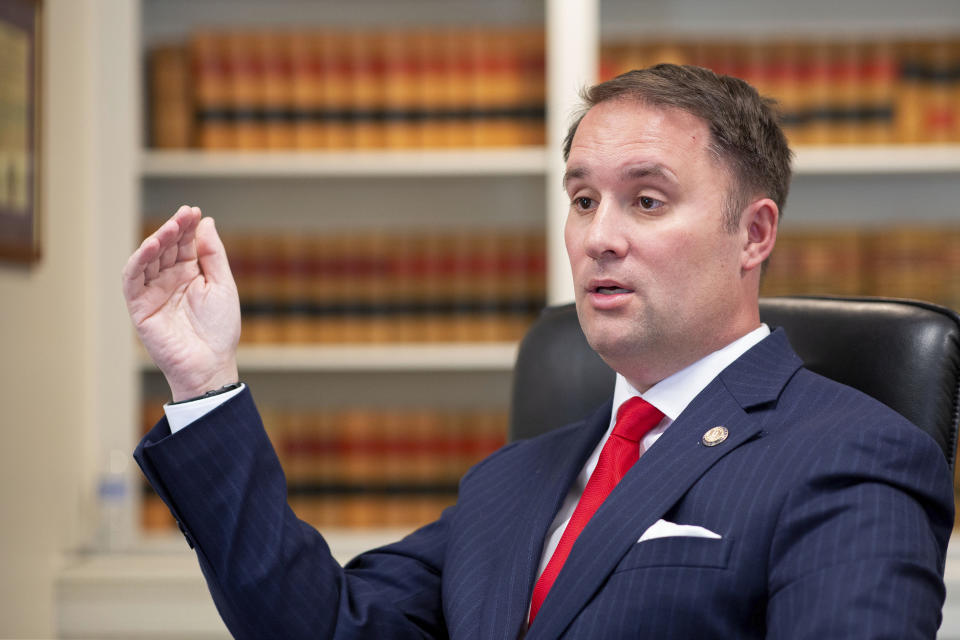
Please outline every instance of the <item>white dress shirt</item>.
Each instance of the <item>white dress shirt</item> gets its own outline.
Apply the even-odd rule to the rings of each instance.
[[[240,393],[245,387],[244,383],[238,388],[216,395],[180,404],[174,404],[168,403],[164,404],[164,410],[167,418],[171,433],[175,433],[192,423],[222,404]]]
[[[619,407],[631,397],[639,396],[665,414],[659,424],[646,434],[640,443],[640,454],[649,449],[697,395],[723,370],[743,354],[770,334],[768,326],[763,324],[756,329],[678,372],[662,380],[641,395],[621,374],[617,373],[610,422],[607,430],[598,443],[575,480],[548,531],[542,553],[537,577],[542,573],[558,545],[588,481],[596,466],[602,449],[613,430]]]

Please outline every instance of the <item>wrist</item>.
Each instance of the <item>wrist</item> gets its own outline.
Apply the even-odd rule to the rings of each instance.
[[[175,400],[167,404],[171,405],[182,404],[216,396],[240,388],[243,384],[238,381],[236,382],[228,383],[217,389],[209,390],[201,394],[180,400]]]
[[[211,392],[217,392],[229,385],[238,384],[239,376],[236,364],[225,368],[210,376],[206,376],[203,380],[185,381],[176,381],[168,379],[168,383],[171,391],[172,403],[179,403],[200,398]]]

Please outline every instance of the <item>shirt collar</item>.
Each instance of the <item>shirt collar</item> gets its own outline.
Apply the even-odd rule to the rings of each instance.
[[[662,380],[641,395],[621,374],[617,373],[614,394],[611,422],[613,422],[621,404],[633,396],[640,396],[659,410],[672,422],[676,419],[693,399],[721,372],[747,351],[770,334],[770,329],[765,323],[729,344]]]

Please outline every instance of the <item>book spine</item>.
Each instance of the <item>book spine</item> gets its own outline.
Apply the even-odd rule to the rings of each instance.
[[[230,82],[230,97],[229,110],[232,118],[234,147],[239,150],[258,150],[266,147],[266,127],[263,119],[264,95],[264,70],[256,45],[258,37],[256,33],[242,30],[233,30],[225,33],[227,52],[227,63]]]
[[[200,31],[193,35],[189,44],[194,85],[195,106],[196,140],[199,147],[203,149],[214,150],[230,149],[235,147],[233,127],[231,121],[231,82],[229,65],[227,40],[222,33],[210,31]]]
[[[321,59],[320,34],[314,31],[300,30],[288,35],[288,43],[292,82],[291,97],[293,111],[294,147],[301,150],[316,150],[326,146],[325,131],[321,117],[324,106],[324,67]]]
[[[353,32],[341,32],[326,30],[320,35],[319,42],[320,58],[323,68],[323,112],[319,115],[323,123],[326,148],[333,149],[353,148],[354,144],[352,120],[354,107],[352,40],[356,37]]]
[[[459,148],[469,147],[473,140],[472,118],[470,114],[474,104],[475,91],[473,86],[476,75],[474,63],[479,55],[480,44],[477,29],[447,29],[442,35],[442,48],[441,53],[445,75],[444,82],[443,102],[435,108],[430,107],[431,117],[437,119],[441,131],[440,140],[441,146]]]
[[[382,54],[383,74],[383,107],[384,147],[396,149],[422,147],[424,143],[422,133],[422,111],[425,102],[420,94],[421,86],[421,77],[424,72],[417,51],[419,34],[412,32],[406,32],[391,30],[383,34]]]
[[[517,31],[515,36],[518,41],[517,47],[520,67],[520,107],[523,112],[520,119],[520,132],[519,145],[546,145],[546,42],[545,31],[541,28],[528,28]]]
[[[149,103],[151,111],[150,145],[159,149],[179,149],[191,146],[193,135],[193,96],[189,54],[186,47],[178,45],[156,47],[149,53]]]
[[[351,64],[351,101],[353,129],[353,146],[362,149],[382,148],[386,146],[385,125],[384,118],[385,98],[384,89],[385,85],[384,36],[378,31],[353,32],[349,41]]]
[[[263,71],[263,115],[265,130],[265,146],[270,149],[292,149],[296,147],[296,113],[294,97],[293,56],[292,34],[275,31],[266,31],[258,34],[256,41]]]
[[[896,88],[898,69],[894,44],[889,41],[873,41],[865,44],[864,66],[862,70],[863,86],[863,101],[866,106],[869,120],[865,125],[864,144],[890,144],[896,140],[895,120]]]

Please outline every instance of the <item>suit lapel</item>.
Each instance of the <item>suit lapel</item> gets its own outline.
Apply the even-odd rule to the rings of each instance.
[[[609,400],[589,417],[545,438],[543,448],[532,462],[533,466],[518,470],[523,475],[517,482],[515,498],[510,501],[510,507],[517,515],[510,530],[502,532],[504,555],[503,564],[486,597],[479,638],[517,638],[526,622],[529,601],[547,532],[570,487],[609,424],[611,405]]]
[[[763,419],[748,412],[755,407],[775,401],[785,384],[802,364],[790,348],[782,331],[778,331],[746,353],[710,383],[661,437],[641,458],[610,495],[581,533],[528,635],[528,639],[559,637],[574,618],[587,604],[643,532],[670,509],[709,468],[728,453],[760,433]],[[725,426],[729,433],[727,439],[717,446],[707,447],[700,441],[706,431],[717,425]]]

